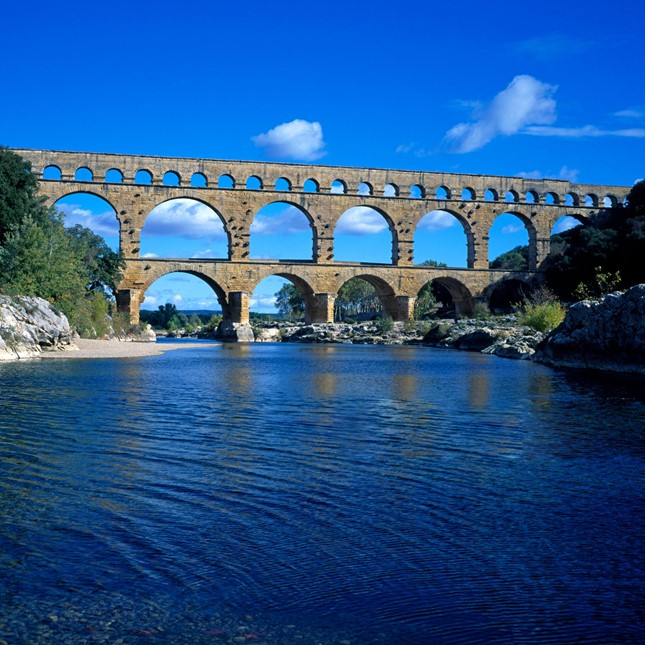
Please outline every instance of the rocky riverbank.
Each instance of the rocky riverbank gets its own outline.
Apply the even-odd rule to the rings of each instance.
[[[547,336],[539,347],[535,358],[540,362],[553,366],[645,374],[645,283],[635,286],[624,292],[612,293],[599,300],[587,300],[576,303],[570,307],[563,322]]]

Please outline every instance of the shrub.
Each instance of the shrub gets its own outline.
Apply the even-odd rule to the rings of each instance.
[[[524,325],[541,332],[546,332],[551,330],[558,326],[564,318],[566,309],[562,303],[550,292],[546,289],[540,289],[534,293],[532,297],[523,301],[520,307],[520,324]]]
[[[394,324],[392,317],[386,317],[384,318],[380,318],[375,321],[375,325],[378,333],[383,334],[390,332],[393,328]]]
[[[479,320],[489,320],[492,315],[489,308],[487,304],[483,302],[476,302],[474,306],[472,315],[474,319]]]

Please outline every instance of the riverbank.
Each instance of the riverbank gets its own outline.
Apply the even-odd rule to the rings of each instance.
[[[38,356],[43,359],[86,359],[109,358],[134,358],[161,355],[167,351],[202,346],[203,344],[184,342],[179,343],[131,342],[123,342],[111,340],[78,339],[74,340],[74,346],[68,346],[61,351],[51,351],[42,353]]]

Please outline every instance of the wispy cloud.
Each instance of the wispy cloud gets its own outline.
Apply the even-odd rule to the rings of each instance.
[[[645,118],[645,109],[638,108],[638,109],[633,108],[631,109],[626,109],[615,112],[613,116],[623,119],[636,119]]]
[[[376,234],[388,229],[388,225],[384,217],[374,210],[368,207],[353,207],[346,211],[339,219],[335,231],[337,233],[355,235],[367,235]]]
[[[560,34],[553,34],[544,36],[532,38],[513,43],[510,46],[513,51],[517,53],[526,55],[539,60],[551,60],[584,52],[592,46],[593,42],[570,37]]]
[[[520,225],[511,224],[504,226],[500,231],[504,234],[512,234],[520,232],[525,230],[523,225]]]
[[[416,230],[426,230],[431,232],[435,232],[441,230],[451,227],[457,224],[456,218],[446,211],[434,210],[426,214],[420,221]]]
[[[56,207],[64,214],[65,222],[65,226],[72,227],[78,224],[93,231],[96,234],[102,236],[119,236],[119,224],[114,212],[109,212],[94,214],[92,210],[84,209],[78,205],[62,203]]]
[[[564,127],[542,126],[529,126],[524,129],[524,133],[536,136],[561,137],[567,138],[600,137],[614,136],[618,137],[639,138],[645,137],[645,129],[641,128],[610,130],[602,129],[592,125],[587,125],[580,127]]]
[[[300,118],[287,123],[281,124],[264,133],[254,136],[252,140],[257,147],[263,148],[268,155],[276,158],[309,161],[314,161],[323,157],[326,153],[321,124],[317,122],[309,122]]]
[[[307,218],[300,210],[293,206],[289,206],[277,214],[267,215],[260,213],[256,215],[250,228],[250,233],[263,236],[280,235],[291,235],[304,232],[311,232],[311,227]]]
[[[143,230],[143,234],[153,236],[177,236],[190,239],[221,239],[226,237],[223,224],[217,213],[202,203],[192,199],[175,199],[159,205],[148,215]]]
[[[447,132],[446,139],[453,147],[454,152],[465,153],[481,148],[498,136],[509,136],[519,133],[528,126],[552,124],[556,118],[556,103],[552,96],[557,88],[527,75],[521,75],[515,77],[507,87],[496,95],[487,107],[476,110],[473,121],[456,125]]]
[[[527,171],[521,171],[517,173],[517,176],[529,179],[540,179],[548,177],[566,180],[574,183],[578,181],[579,170],[577,169],[570,168],[564,164],[558,172],[549,172],[545,173],[539,170]]]

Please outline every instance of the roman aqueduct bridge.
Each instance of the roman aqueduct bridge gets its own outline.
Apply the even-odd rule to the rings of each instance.
[[[259,282],[272,274],[290,279],[304,296],[308,322],[333,322],[334,301],[340,287],[351,277],[361,277],[374,285],[386,312],[396,320],[410,319],[418,292],[430,280],[437,280],[451,293],[458,313],[470,313],[476,301],[488,302],[495,288],[511,280],[531,285],[540,281],[540,265],[549,253],[551,232],[556,221],[567,214],[584,223],[602,207],[622,203],[630,187],[577,184],[561,180],[332,166],[19,149],[13,150],[31,163],[33,172],[40,178],[40,191],[53,203],[69,194],[88,193],[104,198],[115,210],[120,230],[120,247],[127,264],[116,298],[120,309],[129,312],[132,322],[138,322],[140,305],[149,286],[168,273],[183,272],[198,276],[209,284],[217,294],[225,319],[235,323],[248,323],[250,297]],[[177,198],[189,198],[206,204],[220,216],[228,239],[228,257],[222,260],[140,258],[140,240],[147,216],[158,204]],[[313,232],[312,260],[254,260],[249,258],[251,225],[255,214],[264,206],[277,202],[294,205],[306,216]],[[335,262],[334,257],[334,231],[341,214],[356,206],[371,207],[385,218],[392,236],[392,259],[390,264]],[[421,219],[432,210],[447,211],[462,224],[467,244],[467,268],[436,268],[414,265],[414,233]],[[488,268],[488,234],[495,219],[504,212],[517,216],[527,229],[529,242],[529,270],[522,273]]]

